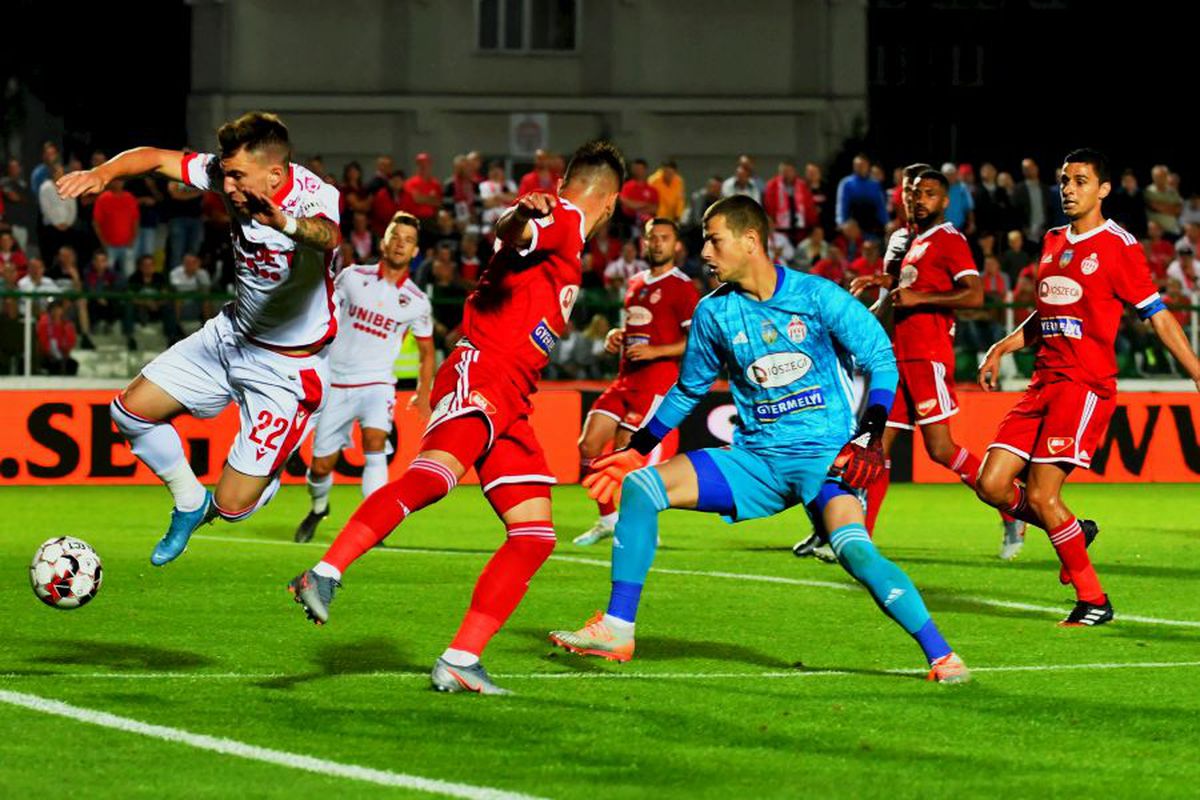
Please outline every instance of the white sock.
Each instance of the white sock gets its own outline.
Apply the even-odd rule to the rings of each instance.
[[[610,528],[615,528],[619,516],[619,512],[613,512],[609,514],[601,515],[599,519],[601,523]]]
[[[372,493],[386,484],[388,477],[388,470],[385,452],[366,452],[365,457],[365,463],[362,475],[362,491],[364,498],[369,497]]]
[[[605,613],[603,619],[606,625],[615,633],[633,636],[635,628],[635,623],[621,619]]]
[[[311,570],[316,574],[323,577],[328,577],[340,582],[342,577],[341,571],[325,561],[321,561]]]
[[[452,648],[448,648],[444,652],[441,657],[445,661],[454,666],[466,668],[479,663],[479,656],[467,651]]]
[[[173,495],[175,508],[181,511],[195,511],[203,505],[206,493],[205,487],[199,482],[186,459],[182,459],[173,467],[157,474]]]
[[[314,478],[310,471],[306,475],[307,490],[312,500],[312,512],[319,514],[324,513],[327,509],[329,504],[328,497],[333,484],[332,474],[328,474],[322,478]]]

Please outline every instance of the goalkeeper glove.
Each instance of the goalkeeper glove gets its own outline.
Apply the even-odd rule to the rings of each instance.
[[[888,411],[884,406],[876,404],[869,407],[865,413],[856,436],[844,446],[835,458],[830,469],[830,475],[839,478],[845,483],[853,488],[863,488],[881,477],[886,468],[886,461],[883,450],[883,432],[886,426]]]

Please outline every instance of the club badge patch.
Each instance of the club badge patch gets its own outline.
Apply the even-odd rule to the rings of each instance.
[[[1061,452],[1071,447],[1075,441],[1073,437],[1051,437],[1047,439],[1047,448],[1052,455],[1056,455]]]
[[[1060,255],[1059,262],[1059,268],[1066,269],[1070,264],[1074,255],[1073,249],[1067,249]]]
[[[917,404],[916,411],[917,409],[918,416],[925,417],[937,408],[939,402],[935,399],[928,399]]]
[[[774,343],[778,338],[779,335],[777,330],[769,320],[763,320],[761,326],[761,337],[764,342],[769,345]]]
[[[1093,252],[1081,262],[1081,270],[1084,275],[1090,275],[1096,272],[1099,267],[1099,262],[1098,255]]]
[[[794,343],[798,344],[803,342],[807,335],[807,329],[803,320],[797,315],[793,315],[790,320],[787,329],[788,338]]]

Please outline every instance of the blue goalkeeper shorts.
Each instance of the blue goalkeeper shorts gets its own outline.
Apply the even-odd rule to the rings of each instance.
[[[756,453],[735,447],[705,449],[686,453],[696,471],[700,489],[700,496],[697,510],[718,513],[729,522],[769,517],[796,505],[807,506],[814,501],[828,477],[828,471],[840,448],[833,448],[819,453],[783,457]]]

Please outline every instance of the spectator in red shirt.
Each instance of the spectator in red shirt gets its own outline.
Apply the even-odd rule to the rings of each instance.
[[[791,159],[779,162],[777,175],[767,182],[763,195],[763,206],[776,231],[785,234],[793,245],[798,243],[808,235],[808,230],[818,223],[817,208],[807,183],[798,176],[795,164]]]
[[[1148,245],[1146,254],[1153,278],[1160,286],[1165,281],[1167,269],[1176,256],[1174,244],[1164,238],[1164,228],[1156,221],[1150,220],[1147,225]]]
[[[0,232],[0,264],[11,264],[15,267],[18,278],[23,277],[27,269],[27,257],[17,246],[15,238],[11,231],[5,230]]]
[[[846,265],[843,254],[840,248],[836,246],[830,246],[826,257],[816,262],[811,269],[811,274],[818,275],[827,279],[841,286],[845,285],[847,276]]]
[[[65,317],[63,302],[59,300],[53,300],[36,324],[41,365],[46,372],[53,375],[75,375],[78,370],[78,363],[70,357],[76,343],[76,330],[74,324]]]
[[[646,223],[656,214],[658,206],[658,191],[647,182],[648,165],[645,160],[640,158],[633,161],[630,171],[631,177],[623,184],[619,197],[621,208],[632,226],[632,235],[635,239]]]
[[[381,239],[392,219],[398,211],[411,211],[413,204],[412,199],[405,187],[406,183],[404,172],[396,171],[389,179],[387,184],[378,189],[372,197],[369,216],[370,222],[370,230],[375,236],[377,240]]]
[[[109,183],[109,188],[98,196],[93,207],[93,228],[101,244],[107,251],[109,260],[115,266],[119,265],[122,275],[129,277],[135,270],[135,245],[139,229],[140,211],[137,199],[124,188],[124,183],[120,178]]]
[[[443,191],[442,183],[433,174],[433,165],[431,155],[422,151],[415,156],[416,174],[404,182],[404,188],[411,199],[411,206],[408,210],[425,224],[433,220],[442,203]]]
[[[848,268],[852,277],[880,274],[883,270],[883,262],[878,241],[874,240],[868,240],[863,243],[860,256],[849,263]]]
[[[381,155],[376,158],[375,164],[376,168],[375,173],[366,184],[365,189],[369,197],[372,196],[380,190],[388,185],[391,177],[396,171],[392,157],[387,155]]]
[[[544,150],[539,149],[535,152],[533,169],[521,177],[518,186],[518,196],[537,191],[551,193],[556,191],[559,176],[553,170],[553,157]]]

